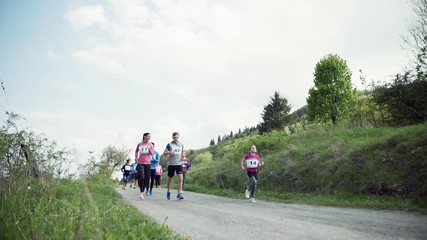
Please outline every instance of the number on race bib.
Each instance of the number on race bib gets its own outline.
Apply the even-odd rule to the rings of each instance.
[[[251,159],[247,159],[246,162],[247,168],[257,168],[259,164],[259,160],[254,158],[249,158]]]
[[[140,146],[139,149],[139,153],[142,154],[148,154],[149,152],[149,147],[145,146]]]

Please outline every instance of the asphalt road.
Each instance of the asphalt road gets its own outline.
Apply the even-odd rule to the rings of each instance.
[[[385,211],[315,206],[296,204],[288,204],[259,201],[251,203],[242,195],[242,199],[231,199],[208,195],[189,192],[184,192],[184,200],[176,200],[176,190],[172,190],[172,198],[168,202],[165,189],[153,189],[153,196],[147,196],[145,200],[138,199],[139,189],[131,189],[123,190],[118,187],[117,192],[121,194],[125,202],[135,206],[143,213],[150,216],[161,224],[165,223],[170,228],[182,236],[188,236],[195,240],[204,239],[304,239],[365,239],[427,239],[427,215],[409,212],[397,211]]]

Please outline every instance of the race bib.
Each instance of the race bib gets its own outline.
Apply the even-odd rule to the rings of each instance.
[[[126,165],[124,169],[127,171],[130,171],[131,170],[131,166],[130,165]]]
[[[177,148],[172,147],[172,151],[177,155],[181,155],[181,152],[182,148],[181,147],[177,147]]]
[[[250,159],[246,159],[246,164],[247,168],[257,168],[259,164],[259,160],[255,158],[248,158]]]
[[[187,166],[187,161],[182,161],[182,167],[186,168]]]
[[[139,149],[139,153],[142,154],[149,154],[149,147],[147,146],[140,146]]]

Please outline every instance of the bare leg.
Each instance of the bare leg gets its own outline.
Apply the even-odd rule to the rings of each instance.
[[[171,189],[171,185],[172,177],[168,177],[167,186],[167,190],[169,193]]]
[[[177,190],[178,188],[178,193],[181,193],[182,192],[182,188],[183,176],[182,174],[177,174],[178,178],[178,183]]]

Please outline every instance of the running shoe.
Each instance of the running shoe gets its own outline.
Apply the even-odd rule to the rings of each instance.
[[[250,196],[250,192],[247,188],[245,191],[245,196],[248,200]]]
[[[178,193],[177,198],[180,199],[184,199],[183,194],[184,193]]]
[[[256,202],[254,198],[250,198],[249,200],[251,203],[255,203]]]
[[[143,200],[144,200],[144,193],[142,191],[139,196],[140,199]]]
[[[146,195],[149,196],[150,196],[150,192],[148,191],[146,191]]]
[[[168,200],[170,200],[171,194],[170,192],[167,192],[167,196],[166,196]]]
[[[150,196],[152,196],[152,190],[150,190],[149,193]]]

